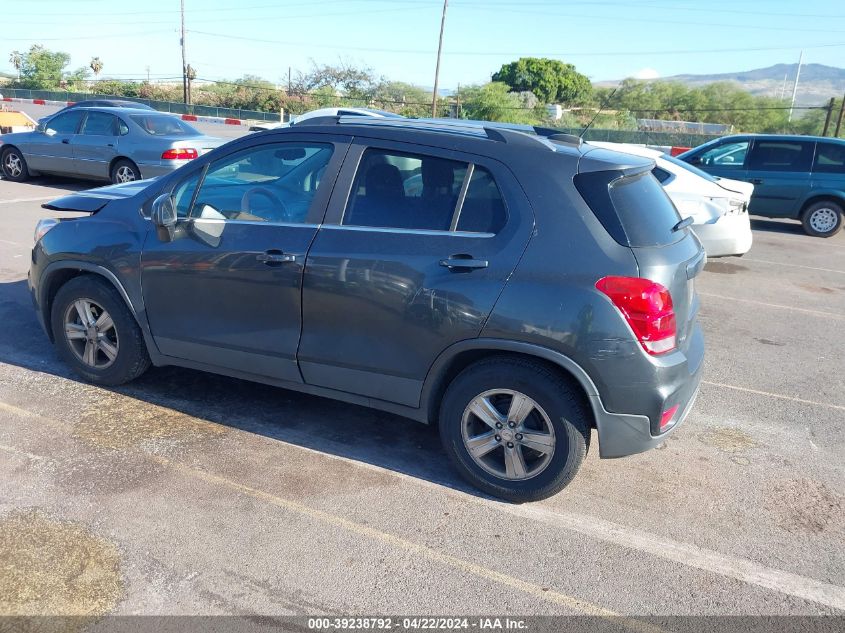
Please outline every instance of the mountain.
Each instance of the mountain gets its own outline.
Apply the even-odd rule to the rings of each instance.
[[[677,81],[690,86],[699,87],[710,83],[726,81],[736,84],[754,95],[790,99],[798,64],[777,64],[768,67],[738,72],[714,74],[684,74],[660,78],[658,81]],[[831,97],[841,97],[845,91],[845,69],[819,64],[802,64],[796,99],[796,105],[822,105]],[[619,82],[599,82],[595,85],[615,85]]]

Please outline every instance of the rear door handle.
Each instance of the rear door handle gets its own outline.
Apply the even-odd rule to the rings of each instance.
[[[61,142],[63,144],[69,144],[69,139],[62,139]]]
[[[292,254],[286,254],[279,250],[269,250],[256,256],[257,261],[261,262],[269,266],[276,266],[285,263],[296,262],[296,256]]]
[[[486,268],[489,266],[489,262],[486,260],[473,259],[471,255],[458,254],[460,255],[454,255],[447,259],[444,259],[439,262],[440,265],[454,271],[463,270],[470,270]]]
[[[749,180],[750,183],[755,184],[763,184],[763,179],[759,178],[753,178]]]

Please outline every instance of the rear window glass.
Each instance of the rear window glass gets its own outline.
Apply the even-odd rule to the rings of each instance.
[[[818,145],[813,171],[817,173],[828,173],[841,174],[845,175],[845,144],[837,144],[820,142]]]
[[[650,171],[632,176],[624,176],[618,171],[599,171],[576,175],[575,182],[580,193],[606,229],[619,243],[633,247],[661,246],[675,243],[685,236],[687,232],[672,230],[681,219],[675,207],[657,180]]]
[[[153,114],[149,115],[133,115],[129,117],[147,133],[154,136],[196,136],[201,134],[197,130],[174,116],[170,115],[160,115]]]

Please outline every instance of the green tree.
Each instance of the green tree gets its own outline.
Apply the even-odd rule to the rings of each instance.
[[[532,58],[528,57],[503,65],[499,71],[493,74],[492,81],[506,83],[513,92],[532,91],[542,103],[559,103],[570,104],[583,102],[591,98],[592,86],[587,76],[577,72],[574,65],[547,58]]]
[[[28,52],[22,55],[20,71],[20,83],[22,87],[34,89],[46,89],[57,88],[66,77],[65,69],[71,59],[67,53],[50,51],[42,46],[37,44],[32,46]]]
[[[537,123],[537,118],[533,109],[526,107],[520,95],[509,91],[509,86],[501,82],[492,82],[481,86],[471,86],[461,89],[462,116],[465,118],[492,121],[520,123]]]

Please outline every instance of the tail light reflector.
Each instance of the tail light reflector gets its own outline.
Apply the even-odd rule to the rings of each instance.
[[[596,284],[596,288],[608,296],[627,321],[646,352],[652,355],[664,354],[676,348],[677,342],[677,333],[676,320],[670,293],[663,285],[648,279],[640,278],[610,276],[600,279]]]
[[[161,158],[168,160],[186,160],[198,158],[198,153],[196,149],[190,148],[171,148],[162,153]]]
[[[659,427],[662,432],[665,429],[673,423],[673,419],[679,408],[679,405],[675,405],[662,413]]]

